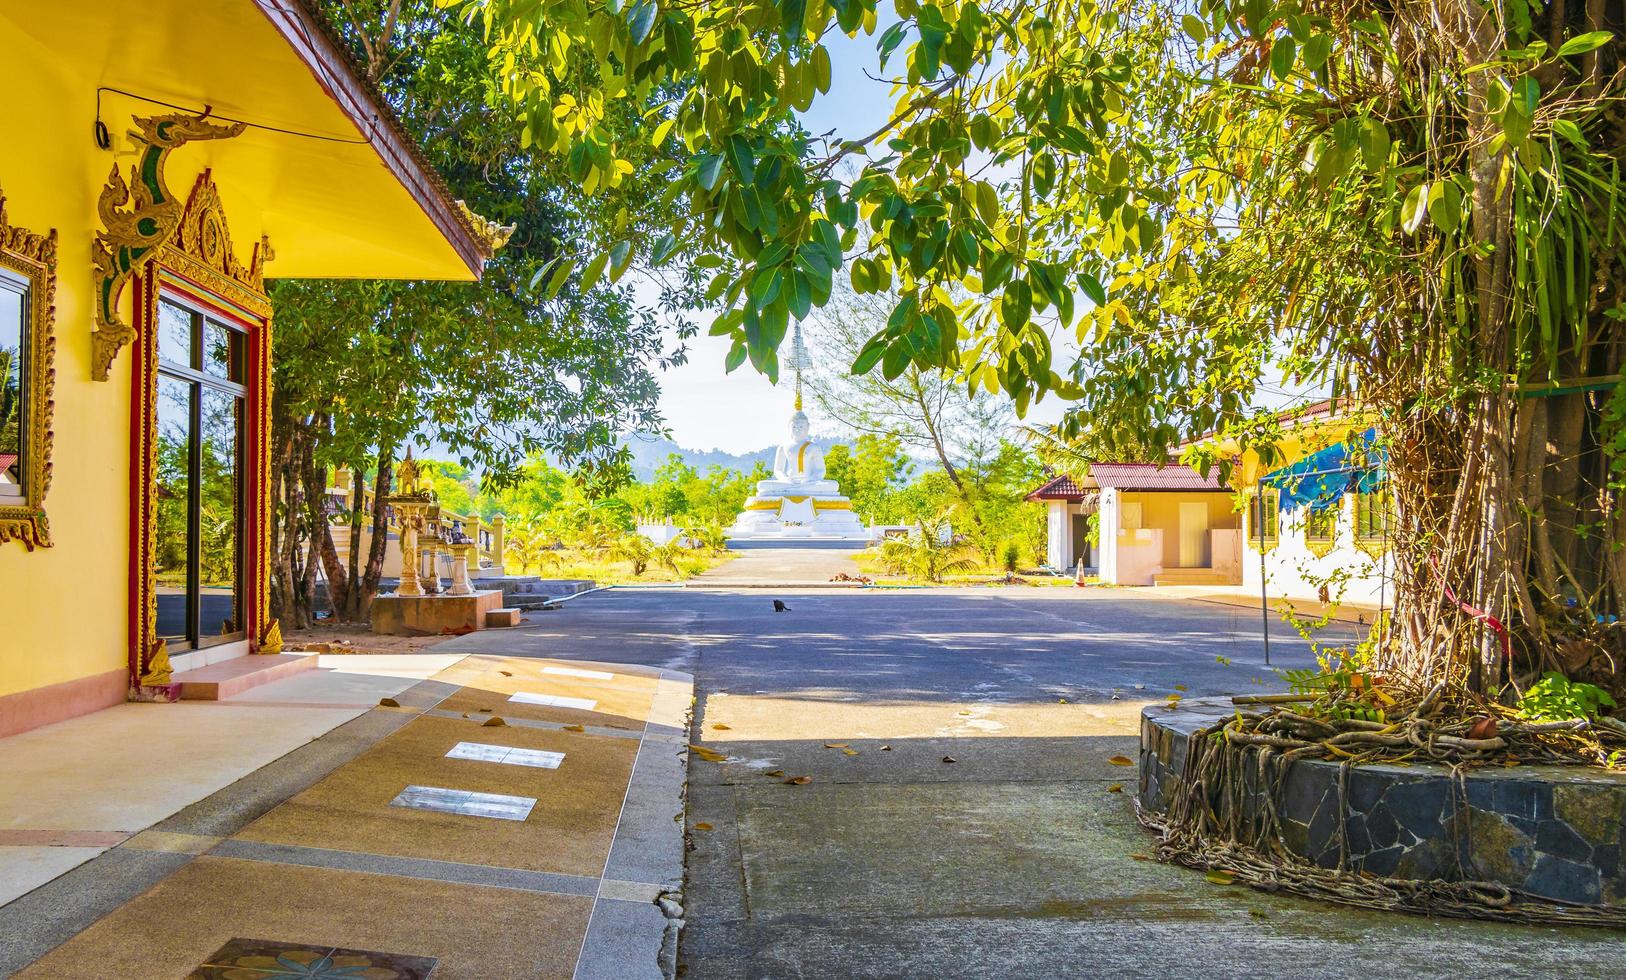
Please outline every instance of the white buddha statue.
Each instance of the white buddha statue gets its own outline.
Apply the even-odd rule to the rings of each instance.
[[[822,452],[809,438],[810,426],[808,418],[802,411],[796,411],[791,420],[792,439],[776,449],[773,479],[757,482],[756,493],[758,497],[778,497],[790,495],[833,496],[840,495],[836,482],[825,479],[825,467]]]

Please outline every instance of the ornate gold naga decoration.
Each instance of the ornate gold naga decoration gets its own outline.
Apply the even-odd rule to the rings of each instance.
[[[503,225],[482,216],[474,211],[462,200],[457,200],[455,204],[479,237],[487,258],[492,256],[510,240],[516,229],[516,225]]]
[[[173,237],[180,225],[184,203],[169,190],[163,174],[168,155],[173,150],[191,141],[230,138],[243,133],[244,123],[219,124],[207,121],[207,113],[198,116],[182,113],[136,118],[130,135],[140,150],[127,184],[115,164],[97,205],[103,228],[97,235],[92,249],[96,291],[95,304],[96,328],[92,337],[92,375],[95,380],[107,381],[111,364],[120,349],[135,339],[137,331],[119,318],[118,305],[124,285],[150,262],[159,248]]]
[[[42,504],[51,482],[52,418],[54,410],[54,302],[57,268],[57,230],[42,234],[10,225],[4,194],[0,192],[0,264],[27,278],[30,283],[29,310],[26,338],[29,347],[24,362],[27,374],[20,378],[28,417],[20,420],[19,443],[25,453],[23,495],[21,504],[0,505],[0,543],[16,539],[28,549],[51,546],[48,521]]]

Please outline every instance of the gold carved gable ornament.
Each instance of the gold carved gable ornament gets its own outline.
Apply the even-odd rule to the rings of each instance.
[[[58,243],[55,228],[45,235],[10,225],[4,194],[0,191],[0,266],[27,280],[29,292],[23,341],[28,349],[16,352],[23,362],[19,388],[20,401],[3,406],[20,416],[0,422],[17,425],[17,445],[23,459],[22,498],[0,498],[0,543],[18,539],[28,550],[52,545],[43,501],[51,483],[52,418],[54,409],[55,351],[54,325]]]
[[[247,264],[240,261],[233,244],[218,188],[212,178],[212,172],[206,169],[197,179],[187,201],[174,237],[162,250],[163,265],[194,280],[215,294],[258,316],[268,316],[270,312],[264,289],[264,264],[275,256],[264,235],[254,249]]]

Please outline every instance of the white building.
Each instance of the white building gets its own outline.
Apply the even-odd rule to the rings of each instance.
[[[1136,585],[1171,584],[1234,584],[1240,581],[1240,528],[1232,493],[1212,477],[1206,477],[1174,462],[1164,466],[1146,463],[1093,463],[1082,478],[1058,476],[1028,495],[1027,499],[1048,504],[1048,562],[1056,569],[1094,568],[1103,584]]]

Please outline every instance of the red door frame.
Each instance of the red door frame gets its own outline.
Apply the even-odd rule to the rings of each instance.
[[[138,338],[132,371],[132,458],[129,665],[133,685],[138,683],[156,642],[156,593],[153,562],[156,545],[156,464],[157,302],[160,295],[174,295],[243,330],[246,336],[244,448],[241,498],[244,518],[240,533],[243,566],[240,570],[244,632],[252,650],[256,650],[267,626],[269,570],[269,482],[270,304],[263,294],[233,280],[216,280],[217,272],[166,246],[163,255],[134,280]],[[232,300],[220,294],[229,285]]]

